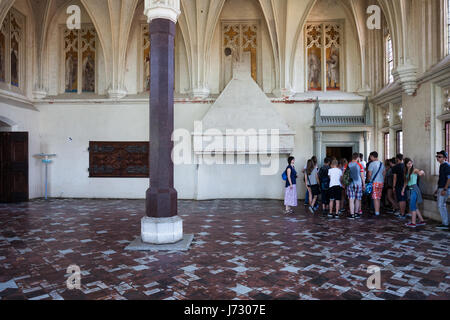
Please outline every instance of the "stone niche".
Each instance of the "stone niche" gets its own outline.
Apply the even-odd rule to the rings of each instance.
[[[202,120],[194,125],[193,142],[195,157],[198,162],[197,179],[197,199],[230,198],[266,198],[281,199],[283,189],[280,176],[286,165],[286,159],[293,152],[295,132],[291,130],[284,118],[277,112],[268,98],[251,76],[250,54],[246,53],[240,57],[233,57],[233,78]]]

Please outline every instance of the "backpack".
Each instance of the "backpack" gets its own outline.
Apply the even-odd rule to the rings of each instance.
[[[321,185],[321,189],[323,190],[327,190],[329,189],[330,179],[328,175],[329,168],[326,168],[324,165],[320,170],[318,176],[319,174],[319,178]]]
[[[285,170],[282,175],[282,178],[285,182],[287,179],[287,171]]]
[[[349,166],[347,166],[346,170],[344,172],[343,177],[343,181],[342,181],[344,186],[346,187],[350,185],[353,181],[351,177],[351,170]]]

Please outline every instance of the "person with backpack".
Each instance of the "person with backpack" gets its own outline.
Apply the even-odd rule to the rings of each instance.
[[[405,226],[411,228],[415,228],[418,226],[422,226],[426,225],[426,224],[418,208],[417,204],[422,203],[423,201],[420,189],[418,186],[418,177],[425,175],[425,171],[414,168],[414,164],[412,160],[406,157],[404,162],[405,168],[404,185],[402,191],[402,195],[405,195],[407,190],[408,197],[410,210],[412,215],[410,223],[406,223]],[[416,225],[416,214],[420,220]]]
[[[284,201],[285,207],[285,213],[288,214],[295,212],[291,207],[296,207],[298,199],[296,185],[297,173],[294,166],[295,162],[295,157],[288,157],[288,165],[283,175],[283,179],[286,181],[285,186],[285,197]]]
[[[328,172],[330,168],[331,159],[327,157],[324,160],[324,165],[320,168],[319,173],[320,184],[321,194],[321,199],[323,212],[326,213],[329,205],[330,200],[329,199],[330,178],[328,174]]]
[[[348,164],[348,165],[344,174],[343,182],[347,187],[347,195],[349,199],[350,211],[350,219],[355,219],[360,218],[359,212],[361,204],[362,196],[365,188],[364,171],[363,167],[358,160],[360,156],[359,153],[354,153],[352,157],[352,162]]]
[[[385,174],[385,168],[383,163],[378,160],[378,154],[375,150],[374,152],[370,153],[370,163],[368,167],[368,174],[367,174],[369,182],[367,186],[366,185],[366,190],[371,188],[371,195],[373,200],[375,212],[375,216],[379,216],[380,214],[381,200],[383,189]]]
[[[436,154],[436,159],[440,165],[439,170],[438,188],[434,193],[437,197],[438,207],[441,217],[442,221],[441,225],[437,226],[438,229],[443,230],[449,230],[449,218],[447,208],[447,200],[450,194],[449,190],[450,184],[450,165],[447,161],[448,157],[447,151],[443,150]]]
[[[346,196],[346,186],[343,182],[343,179],[341,179],[341,198],[342,200],[340,213],[343,214],[345,213],[348,202]],[[339,168],[342,172],[342,176],[343,176],[348,165],[348,162],[346,158],[342,158],[339,163]]]
[[[308,160],[307,167],[305,174],[305,183],[307,187],[309,194],[309,204],[310,202],[309,208],[310,212],[314,214],[317,210],[315,206],[318,196],[320,193],[319,181],[318,172],[317,168],[313,161],[314,160]]]

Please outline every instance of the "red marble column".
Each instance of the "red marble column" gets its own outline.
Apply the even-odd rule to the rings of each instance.
[[[150,24],[150,54],[151,74],[150,97],[150,187],[147,191],[146,196],[146,216],[153,218],[167,218],[177,216],[177,192],[174,188],[174,166],[171,155],[173,148],[172,135],[174,128],[174,51],[175,23],[166,19],[154,19]]]

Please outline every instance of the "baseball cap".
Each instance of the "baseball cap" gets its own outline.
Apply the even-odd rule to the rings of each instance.
[[[443,151],[437,152],[437,155],[442,155],[445,157],[443,158],[448,158],[448,154],[445,150],[441,150]]]

